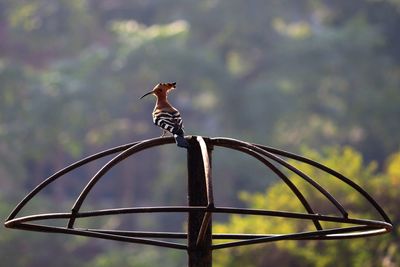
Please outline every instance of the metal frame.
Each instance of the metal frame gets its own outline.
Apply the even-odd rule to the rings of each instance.
[[[33,231],[60,233],[107,239],[119,241],[165,247],[190,251],[189,245],[165,241],[159,239],[188,239],[188,233],[166,232],[125,231],[101,229],[83,229],[74,227],[76,219],[111,215],[130,214],[159,213],[184,213],[199,212],[204,215],[197,237],[197,245],[201,244],[206,237],[208,227],[211,223],[213,213],[236,214],[306,220],[312,222],[316,229],[312,231],[282,234],[233,234],[229,233],[219,234],[208,231],[212,240],[229,240],[225,243],[211,244],[211,250],[254,244],[272,242],[283,240],[325,240],[363,237],[382,234],[390,232],[393,226],[388,216],[375,200],[364,190],[348,178],[326,166],[307,158],[274,148],[223,137],[210,138],[198,136],[187,137],[192,143],[197,143],[200,147],[204,171],[204,182],[206,186],[207,205],[201,206],[171,206],[119,208],[103,210],[82,211],[81,207],[89,193],[107,172],[123,160],[141,151],[152,147],[174,143],[173,137],[157,138],[136,142],[112,148],[90,156],[74,163],[49,177],[30,192],[14,209],[5,222],[5,227]],[[209,152],[214,147],[222,147],[246,153],[261,162],[287,185],[304,207],[305,211],[298,213],[294,212],[222,207],[216,206],[214,202],[211,171],[211,160]],[[36,214],[22,217],[16,217],[26,204],[42,190],[64,175],[88,163],[113,154],[118,154],[105,164],[92,178],[86,185],[76,200],[70,212],[62,213]],[[379,220],[370,220],[358,218],[350,218],[348,213],[342,205],[324,188],[313,179],[292,165],[281,157],[299,161],[312,166],[340,180],[363,196],[368,203],[383,217]],[[326,215],[315,213],[311,205],[297,187],[284,173],[280,168],[284,168],[296,174],[322,194],[339,212],[340,216]],[[66,227],[47,226],[44,222],[50,219],[58,219],[69,220]],[[339,228],[324,229],[320,222],[333,222],[353,225]]]

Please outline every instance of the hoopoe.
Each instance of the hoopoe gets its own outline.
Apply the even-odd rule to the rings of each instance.
[[[151,94],[156,96],[157,98],[156,104],[152,114],[154,124],[158,126],[163,129],[162,137],[168,132],[172,133],[175,139],[176,144],[180,147],[188,148],[188,144],[184,137],[183,123],[179,111],[170,104],[167,99],[167,96],[170,90],[176,89],[176,82],[171,83],[160,83],[155,86],[153,90],[143,95],[140,99],[144,98],[146,96]]]

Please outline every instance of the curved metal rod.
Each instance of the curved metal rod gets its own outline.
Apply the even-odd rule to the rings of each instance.
[[[160,238],[183,239],[187,239],[187,233],[183,232],[157,232],[135,231],[110,230],[94,229],[85,229],[75,228],[76,230],[93,232],[102,233],[107,233],[115,235],[125,236],[129,237],[152,238]],[[212,234],[212,239],[227,240],[245,240],[268,237],[278,236],[278,234],[245,234],[223,233]],[[323,240],[335,240],[347,238],[355,238],[359,237],[359,231],[352,232],[344,231],[340,234],[333,234],[325,235]],[[365,227],[366,230],[361,233],[363,237],[381,234],[385,230],[380,228],[375,228]],[[307,240],[316,240],[321,239],[317,234],[315,237],[311,236],[307,237]],[[304,238],[295,238],[295,237],[291,240],[304,240]]]
[[[14,209],[8,217],[6,221],[12,220],[29,201],[44,188],[59,178],[67,173],[72,171],[88,163],[98,159],[127,149],[132,146],[137,144],[139,142],[135,142],[108,149],[100,152],[87,157],[72,164],[60,170],[46,179],[42,182],[27,195],[26,195]]]
[[[262,145],[254,144],[258,147],[269,152],[300,161],[308,164],[326,172],[331,175],[335,177],[352,187],[368,200],[370,204],[374,206],[375,208],[385,221],[392,224],[391,220],[385,212],[380,206],[364,189],[354,182],[340,173],[320,163],[315,161],[296,154],[270,147]]]
[[[353,219],[347,219],[339,217],[334,218],[332,217],[326,221],[344,221],[342,222],[357,224],[357,226],[342,228],[336,228],[324,230],[285,234],[220,234],[212,235],[219,239],[240,239],[244,241],[241,241],[221,244],[213,246],[213,249],[217,249],[229,247],[246,245],[283,240],[327,240],[362,237],[381,234],[389,231],[386,227],[391,227],[387,223],[376,221]],[[153,238],[180,238],[187,233],[144,232],[139,232],[112,230],[71,229],[66,228],[25,223],[14,224],[14,228],[34,231],[73,234],[85,236],[101,238],[127,242],[161,246],[179,249],[186,249],[187,246],[175,243],[149,239],[143,239],[144,237]],[[219,212],[236,213],[231,211],[234,209],[224,208],[216,208],[214,212]],[[283,212],[268,212],[260,210],[264,214],[285,217],[277,214]],[[54,214],[60,219],[65,214]],[[246,213],[255,212],[249,209]],[[50,215],[42,215],[41,219]],[[29,222],[31,220],[25,220],[25,222]],[[288,216],[290,219],[294,216]]]
[[[257,215],[296,219],[305,219],[310,220],[317,219],[322,221],[354,224],[357,226],[344,228],[338,228],[305,232],[274,235],[275,234],[220,234],[212,235],[213,238],[224,239],[239,239],[240,241],[226,243],[215,245],[211,249],[217,249],[283,240],[324,240],[350,238],[362,237],[376,235],[391,231],[392,225],[386,222],[361,219],[354,219],[322,215],[277,211],[246,209],[219,207],[212,208],[208,207],[172,206],[165,207],[153,207],[131,208],[115,209],[84,212],[76,214],[78,218],[128,213],[171,212],[183,212],[198,211],[219,213]],[[65,219],[69,218],[73,215],[69,213],[57,213],[55,214],[45,214],[33,215],[11,220],[6,223],[6,227],[36,231],[71,234],[108,239],[126,242],[160,246],[178,249],[189,249],[185,245],[163,241],[145,238],[181,238],[188,233],[143,232],[139,232],[112,230],[108,230],[74,229],[28,223],[34,221],[50,219]]]
[[[211,208],[203,206],[166,206],[164,207],[150,207],[128,208],[112,209],[92,211],[80,212],[76,214],[76,218],[85,218],[110,215],[130,214],[151,213],[161,212],[170,213],[184,213],[196,211],[217,213],[234,214],[277,217],[295,219],[314,220],[351,224],[366,225],[376,227],[385,228],[388,232],[392,230],[392,225],[386,222],[374,220],[362,219],[353,219],[334,216],[293,212],[252,209],[224,207],[217,207]],[[73,215],[70,213],[52,213],[48,214],[40,214],[21,217],[6,222],[5,226],[11,228],[16,228],[23,223],[51,219],[69,219]]]
[[[220,234],[212,235],[221,239],[240,239],[241,241],[230,242],[221,244],[213,245],[210,249],[219,249],[247,245],[263,243],[275,241],[288,240],[334,240],[336,239],[362,237],[382,234],[384,230],[374,227],[361,225],[357,226],[342,228],[337,228],[325,230],[285,234],[266,235]],[[145,238],[143,237],[158,238],[181,238],[187,233],[160,233],[146,232],[135,234],[132,232],[125,232],[82,229],[73,229],[57,227],[52,227],[34,224],[21,224],[16,228],[30,231],[47,232],[69,234],[91,237],[134,243],[145,244],[184,250],[188,250],[187,245],[176,243]]]
[[[158,232],[136,231],[113,230],[93,229],[86,229],[74,228],[77,230],[87,231],[99,233],[106,233],[116,235],[131,237],[166,238],[177,239],[187,239],[187,232]],[[265,234],[234,234],[230,233],[226,234],[222,234],[216,233],[218,234],[212,234],[212,239],[229,240],[234,240],[232,239],[241,240],[252,239],[256,238],[265,237],[275,236],[277,235]]]
[[[243,146],[252,149],[259,153],[264,155],[273,160],[276,161],[287,168],[295,173],[305,180],[324,195],[341,213],[343,217],[348,218],[348,214],[342,205],[327,191],[320,185],[310,177],[284,160],[272,154],[249,143],[243,142],[238,140],[227,138],[212,138],[213,144],[226,147],[225,145],[231,145],[236,146],[234,145]]]
[[[297,219],[309,219],[307,220],[318,219],[319,221],[334,222],[352,224],[370,225],[373,226],[385,228],[388,233],[392,230],[393,226],[389,223],[375,220],[359,219],[354,219],[334,216],[315,214],[299,213],[295,212],[279,211],[266,210],[250,209],[237,208],[221,207],[217,207],[213,209],[214,213],[238,214],[255,215],[269,216],[274,217],[279,217]]]
[[[264,164],[283,180],[290,189],[296,196],[309,214],[315,214],[311,206],[305,198],[304,196],[287,176],[282,173],[278,168],[258,153],[254,151],[244,147],[233,147],[235,148],[229,147],[232,149],[238,150],[252,156]],[[317,230],[322,230],[322,227],[318,220],[313,220],[313,222]]]
[[[341,228],[337,228],[317,231],[296,233],[292,234],[285,234],[265,237],[255,238],[254,239],[238,241],[214,245],[212,247],[213,250],[218,249],[233,247],[247,245],[277,241],[288,240],[295,240],[308,239],[317,237],[319,239],[323,237],[328,237],[331,235],[335,235],[347,233],[359,232],[362,237],[363,235],[362,231],[366,231],[366,235],[371,235],[371,228],[367,226],[352,226],[354,227]],[[374,231],[374,234],[379,234],[379,231]]]
[[[17,227],[20,229],[33,231],[46,232],[59,233],[75,235],[98,238],[107,239],[117,241],[121,241],[133,243],[137,243],[141,244],[165,247],[183,250],[187,250],[187,246],[182,244],[174,243],[170,242],[151,239],[139,238],[118,235],[114,234],[106,233],[101,233],[93,231],[85,231],[74,229],[58,227],[51,227],[42,225],[32,224],[21,224]]]
[[[93,187],[100,179],[102,177],[113,167],[120,162],[133,154],[145,149],[155,146],[162,145],[175,142],[172,137],[166,138],[159,138],[161,137],[147,140],[139,142],[125,150],[112,159],[101,168],[92,178],[87,184],[78,197],[71,210],[72,212],[72,216],[68,223],[68,228],[73,228],[75,220],[75,215],[76,215],[88,194]]]

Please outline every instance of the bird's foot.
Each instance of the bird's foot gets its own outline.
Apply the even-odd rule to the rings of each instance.
[[[165,137],[165,136],[167,133],[168,132],[164,130],[161,136],[159,137]]]

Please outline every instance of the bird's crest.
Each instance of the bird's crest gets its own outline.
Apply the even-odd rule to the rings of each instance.
[[[161,83],[157,84],[155,88],[154,89],[160,88],[165,90],[168,91],[168,90],[175,89],[176,87],[176,82],[171,82],[173,83]]]

